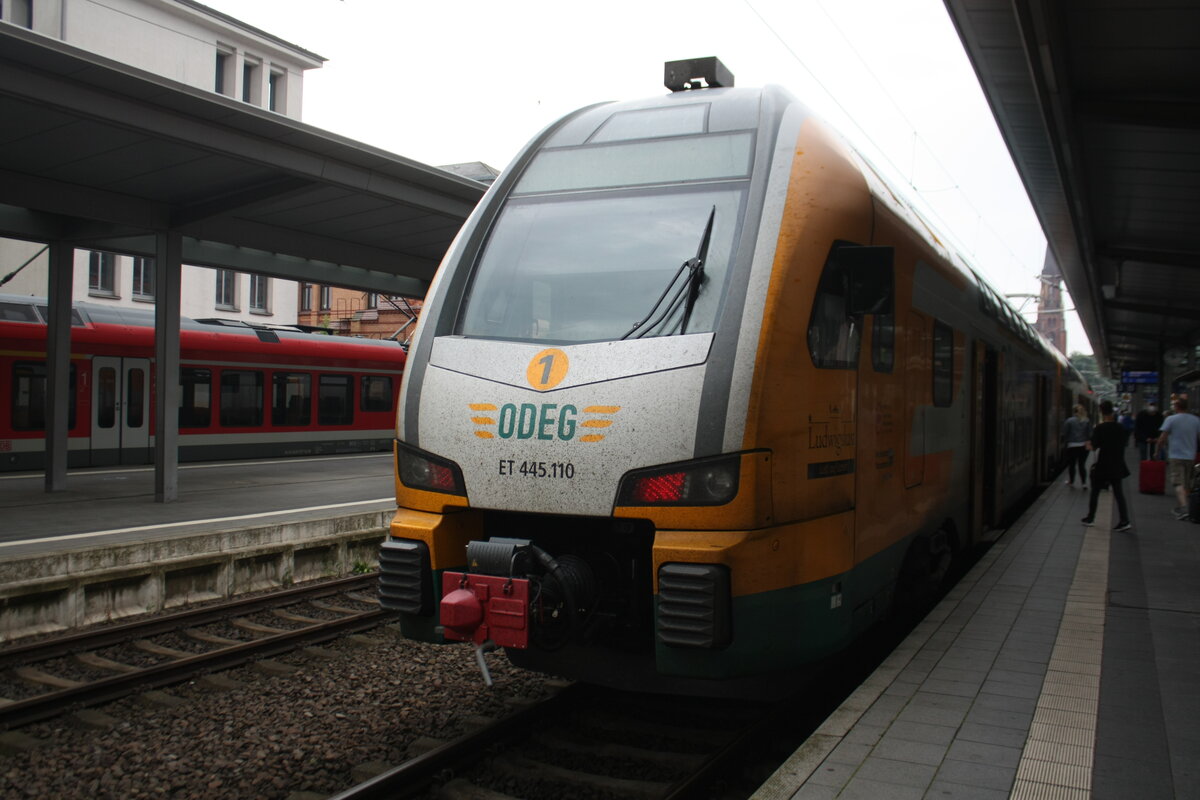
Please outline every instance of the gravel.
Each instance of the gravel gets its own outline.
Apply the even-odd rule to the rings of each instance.
[[[392,625],[363,636],[342,638],[319,649],[320,656],[287,655],[276,659],[299,667],[292,675],[274,677],[250,666],[220,673],[241,685],[225,691],[208,689],[198,680],[165,689],[185,702],[173,708],[151,706],[132,697],[97,708],[117,721],[105,730],[87,729],[71,715],[24,728],[19,732],[42,741],[30,750],[0,755],[0,798],[104,798],[201,798],[208,800],[287,797],[302,791],[324,796],[340,792],[365,778],[352,774],[356,767],[373,762],[395,765],[406,759],[408,745],[419,736],[450,738],[463,732],[472,716],[499,717],[511,712],[515,704],[545,696],[550,691],[544,677],[512,668],[500,650],[487,656],[495,686],[484,686],[469,645],[430,645],[401,639]]]

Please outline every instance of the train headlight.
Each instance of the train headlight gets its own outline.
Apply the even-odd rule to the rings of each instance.
[[[616,504],[624,506],[670,505],[721,505],[733,500],[738,491],[740,455],[699,460],[629,472],[623,477]]]
[[[397,474],[402,484],[409,488],[466,496],[465,485],[460,468],[452,461],[439,457],[397,441]]]

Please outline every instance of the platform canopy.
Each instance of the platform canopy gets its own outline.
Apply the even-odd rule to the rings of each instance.
[[[395,295],[423,296],[444,252],[486,188],[478,182],[362,144],[216,93],[200,90],[102,57],[16,26],[0,23],[0,236],[49,243],[48,297],[46,491],[66,488],[68,389],[73,252],[80,248],[154,257],[156,298],[155,459],[157,501],[171,501],[177,494],[180,273],[182,264],[217,267]]]
[[[1122,369],[1158,369],[1167,351],[1200,345],[1200,68],[1200,1],[1188,0],[1146,4],[1140,0],[1107,0],[1103,3],[1054,0],[945,0],[1069,288],[1099,364],[1117,376]]]
[[[260,108],[127,66],[16,26],[0,25],[0,236],[41,241],[68,241],[80,248],[154,256],[154,233],[169,230],[182,235],[182,262],[385,293],[422,297],[443,253],[486,188],[479,183],[337,135]]]

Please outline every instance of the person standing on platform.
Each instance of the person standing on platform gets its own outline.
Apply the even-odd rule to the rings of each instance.
[[[1143,461],[1151,459],[1154,455],[1154,444],[1159,435],[1163,420],[1163,416],[1154,403],[1149,403],[1137,413],[1135,420],[1134,435],[1139,451],[1139,459]]]
[[[1117,505],[1119,520],[1113,530],[1123,532],[1132,531],[1122,484],[1123,479],[1130,474],[1124,460],[1124,452],[1128,439],[1128,432],[1115,421],[1112,401],[1105,400],[1100,403],[1102,422],[1096,426],[1086,446],[1088,451],[1097,450],[1098,454],[1092,473],[1092,484],[1087,515],[1081,521],[1086,527],[1093,524],[1100,492],[1106,487],[1110,487]]]
[[[1157,443],[1159,453],[1166,452],[1168,481],[1174,488],[1179,505],[1173,512],[1177,519],[1185,520],[1189,517],[1187,496],[1190,479],[1197,452],[1197,441],[1200,436],[1200,418],[1188,412],[1186,399],[1177,398],[1172,401],[1173,413],[1164,419]]]
[[[1078,469],[1081,485],[1086,488],[1087,482],[1086,463],[1088,456],[1087,444],[1092,434],[1092,426],[1082,405],[1074,405],[1073,414],[1064,421],[1061,437],[1064,444],[1068,471],[1067,485],[1073,485],[1077,468]]]

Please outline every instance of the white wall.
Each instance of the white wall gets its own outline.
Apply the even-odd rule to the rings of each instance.
[[[247,59],[259,67],[251,96],[253,104],[266,106],[270,71],[284,73],[280,113],[293,119],[300,119],[304,70],[321,67],[321,59],[202,10],[168,0],[33,0],[33,30],[105,57],[205,91],[214,91],[217,48],[231,55],[225,95],[241,100],[243,65]],[[289,324],[297,322],[297,283],[270,278],[270,315],[249,312],[249,275],[238,274],[237,312],[215,308],[215,272],[209,269],[185,266],[182,275],[182,315],[192,317],[217,317]],[[124,306],[151,307],[152,303],[132,298],[132,257],[118,256],[115,296],[92,296],[88,290],[88,251],[75,251],[73,299]],[[48,257],[43,254],[11,281],[0,288],[0,293],[39,296],[47,295]],[[42,244],[0,238],[0,279],[42,248]],[[9,3],[3,3],[7,15]]]

